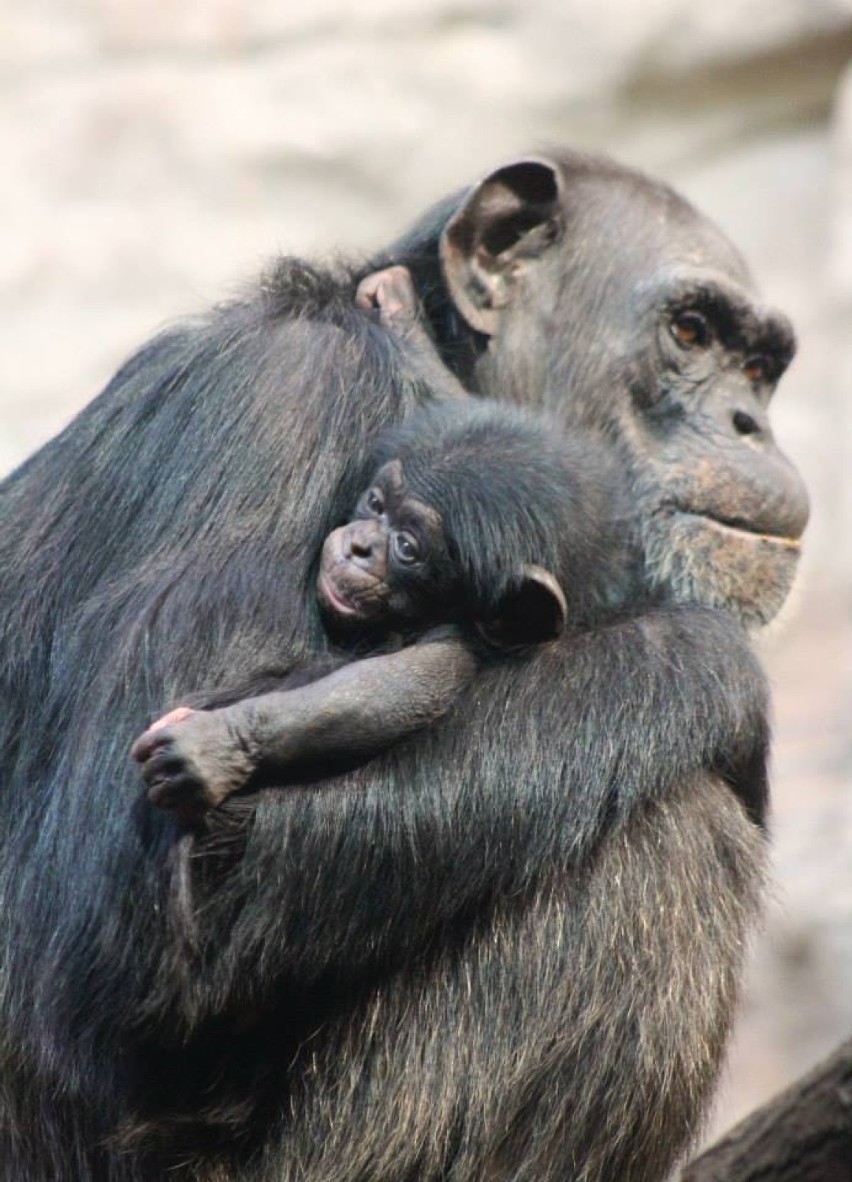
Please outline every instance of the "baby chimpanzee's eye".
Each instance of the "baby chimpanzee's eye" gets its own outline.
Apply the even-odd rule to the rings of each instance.
[[[366,508],[371,512],[377,515],[381,515],[384,511],[384,500],[380,490],[376,488],[372,488],[367,493],[365,499]]]
[[[419,561],[421,556],[421,548],[416,538],[411,533],[401,531],[394,534],[393,540],[394,556],[403,564],[410,565]]]

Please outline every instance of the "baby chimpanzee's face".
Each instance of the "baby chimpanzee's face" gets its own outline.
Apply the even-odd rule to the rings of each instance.
[[[379,470],[357,504],[353,520],[329,534],[323,547],[317,591],[324,614],[343,627],[364,626],[394,627],[414,624],[426,626],[450,615],[443,597],[450,590],[447,579],[448,557],[441,519],[436,510],[407,492],[401,460],[392,460]]]

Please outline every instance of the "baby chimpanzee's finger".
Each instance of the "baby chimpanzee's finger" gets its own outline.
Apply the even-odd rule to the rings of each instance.
[[[183,759],[174,751],[168,742],[163,745],[153,748],[151,753],[142,763],[140,773],[143,779],[147,784],[151,785],[160,780],[172,779],[180,774],[185,774],[187,770]]]
[[[131,757],[138,762],[144,762],[163,738],[158,733],[170,725],[182,722],[196,713],[194,709],[184,706],[180,706],[154,721],[133,743],[130,750]]]
[[[157,780],[149,784],[147,790],[147,795],[150,802],[159,808],[170,809],[191,804],[198,789],[197,783],[190,776],[174,775]]]
[[[156,731],[166,726],[183,721],[197,712],[193,709],[186,706],[179,706],[156,720],[148,727],[148,731]]]

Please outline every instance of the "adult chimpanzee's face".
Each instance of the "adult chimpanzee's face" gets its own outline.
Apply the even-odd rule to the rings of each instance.
[[[647,583],[677,599],[730,606],[748,623],[764,623],[778,611],[791,585],[808,516],[808,498],[796,470],[775,445],[768,419],[769,400],[795,349],[788,320],[756,300],[746,266],[724,235],[668,188],[604,162],[570,157],[518,163],[484,180],[446,229],[442,246],[444,267],[451,294],[469,323],[490,338],[477,372],[483,391],[507,388],[516,399],[545,407],[571,425],[595,426],[612,438],[629,471],[637,510],[636,540],[643,557]]]
[[[402,465],[397,459],[381,467],[359,501],[352,521],[332,532],[324,544],[317,587],[320,602],[325,614],[340,626],[396,626],[409,622],[430,623],[430,607],[440,590],[435,585],[436,571],[446,550],[439,514],[406,491]]]
[[[649,583],[666,587],[679,599],[736,605],[747,623],[764,623],[781,607],[793,580],[808,515],[808,498],[797,471],[775,445],[769,421],[769,404],[778,381],[795,353],[793,333],[785,317],[760,305],[747,286],[725,271],[682,264],[672,267],[645,296],[644,312],[649,345],[622,409],[622,432],[641,494],[641,538]]]

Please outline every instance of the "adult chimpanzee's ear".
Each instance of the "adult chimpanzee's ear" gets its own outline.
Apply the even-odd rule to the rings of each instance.
[[[496,619],[480,624],[480,630],[489,643],[505,648],[542,643],[557,638],[565,628],[567,616],[567,603],[562,588],[554,576],[542,568],[534,565],[523,567],[522,575],[503,599]]]
[[[497,329],[501,309],[511,301],[515,276],[526,262],[541,255],[555,239],[559,230],[561,182],[557,166],[545,159],[527,158],[503,167],[489,175],[474,188],[461,208],[448,222],[441,237],[440,254],[445,277],[454,303],[471,327],[484,334],[493,335]]]

